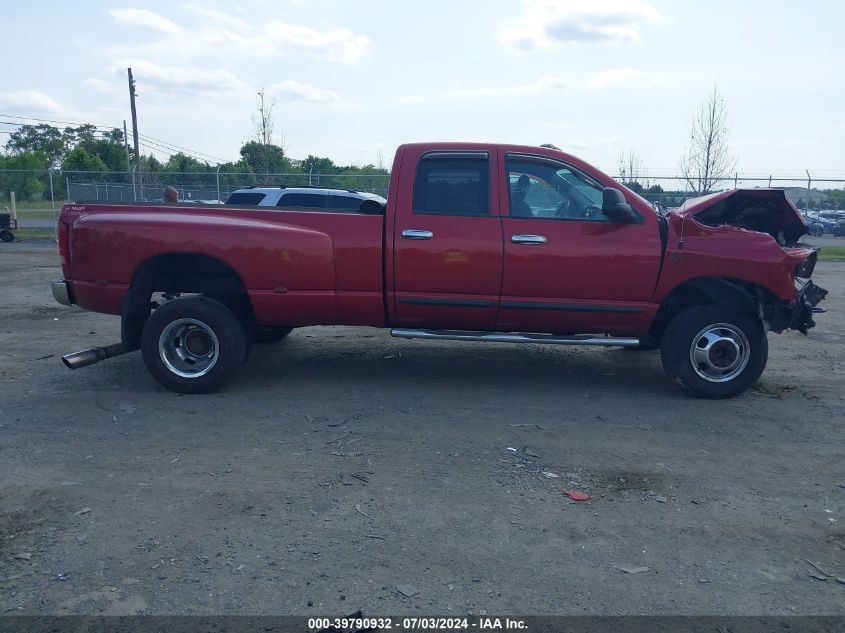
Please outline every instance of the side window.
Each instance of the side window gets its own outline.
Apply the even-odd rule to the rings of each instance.
[[[507,157],[507,168],[511,217],[536,218],[571,220],[608,221],[602,210],[603,186],[579,171],[564,164],[541,158],[520,157]]]
[[[413,212],[420,214],[452,215],[459,216],[485,216],[490,214],[489,191],[489,158],[486,153],[460,154],[439,153],[429,156],[424,156],[418,164],[413,193]]]
[[[267,195],[263,193],[253,192],[237,192],[230,195],[226,202],[227,205],[241,205],[248,206],[259,205]]]
[[[324,209],[328,207],[327,194],[307,193],[285,193],[281,198],[276,206],[280,208],[313,208]]]
[[[356,211],[360,210],[362,200],[351,196],[331,195],[330,197],[330,208],[351,211]]]

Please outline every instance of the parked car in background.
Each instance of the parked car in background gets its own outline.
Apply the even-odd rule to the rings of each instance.
[[[803,215],[807,224],[809,234],[813,236],[822,236],[826,234],[834,234],[837,225],[836,221],[825,216],[825,213],[815,212],[804,212]]]
[[[304,186],[300,187],[249,187],[237,190],[230,195],[224,204],[234,206],[246,206],[275,207],[286,209],[312,210],[325,209],[323,210],[380,213],[386,203],[386,199],[376,194],[350,190]],[[362,203],[373,200],[377,205],[371,203],[362,208]]]

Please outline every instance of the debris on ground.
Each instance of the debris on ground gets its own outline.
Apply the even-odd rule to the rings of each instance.
[[[640,566],[636,567],[625,566],[621,566],[617,568],[625,573],[630,574],[634,574],[643,573],[649,571],[649,568]]]
[[[666,503],[668,502],[668,498],[666,496],[660,495],[656,495],[655,497],[655,501],[659,503]]]
[[[575,501],[587,501],[591,499],[590,494],[584,492],[572,490],[564,490],[563,493],[571,499]]]
[[[79,517],[83,515],[87,514],[91,512],[91,508],[85,507],[74,513],[73,514],[74,517]]]
[[[826,577],[834,577],[834,574],[829,572],[824,569],[818,564],[805,558],[806,559],[802,559],[811,566],[822,575]]]
[[[406,597],[412,597],[418,594],[419,592],[415,586],[408,584],[400,584],[395,587],[399,593]]]
[[[808,573],[808,576],[814,579],[821,581],[826,581],[827,577],[817,573]]]
[[[541,473],[544,477],[550,479],[559,478],[559,475],[556,474],[550,471],[545,471]]]
[[[18,554],[14,556],[14,559],[19,560],[31,560],[32,556],[32,554],[28,552],[24,553]]]
[[[132,404],[123,404],[118,407],[119,411],[128,414],[133,414],[137,411],[137,407]]]
[[[535,427],[540,430],[551,430],[550,428],[541,426],[540,424],[532,423],[509,423],[505,426],[512,427],[520,428],[527,427]]]
[[[537,458],[538,459],[542,457],[537,453],[537,452],[527,447],[524,450],[525,454],[531,457]]]
[[[506,447],[506,450],[512,452],[517,452],[517,449],[513,447]]]

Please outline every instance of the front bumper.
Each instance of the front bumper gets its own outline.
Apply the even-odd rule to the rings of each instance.
[[[68,285],[64,280],[55,280],[51,282],[51,287],[52,293],[56,301],[62,305],[71,306],[73,303]]]
[[[821,311],[815,308],[826,296],[828,291],[816,285],[811,281],[798,281],[799,285],[796,294],[796,299],[787,305],[782,306],[775,314],[770,323],[770,330],[780,332],[786,329],[795,329],[806,335],[810,329],[816,325],[813,316],[814,312]]]

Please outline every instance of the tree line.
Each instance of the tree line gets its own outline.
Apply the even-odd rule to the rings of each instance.
[[[61,128],[45,123],[34,125],[23,125],[11,133],[0,158],[0,196],[7,200],[10,191],[15,191],[18,198],[29,199],[49,195],[49,170],[60,171],[65,175],[75,172],[90,172],[108,174],[109,183],[131,183],[135,156],[132,146],[125,143],[123,131],[118,129],[102,129],[90,124]],[[353,184],[355,178],[364,175],[385,175],[389,172],[380,165],[338,165],[329,158],[310,155],[305,160],[296,160],[289,157],[282,146],[273,144],[270,138],[266,136],[262,139],[248,141],[239,148],[239,161],[211,164],[186,153],[176,152],[163,161],[150,154],[140,154],[140,167],[145,179],[145,185],[154,186],[159,180],[166,181],[168,174],[179,174],[178,181],[183,185],[208,184],[211,176],[220,173],[221,186],[228,188],[250,185],[274,184],[272,174],[315,174],[339,176],[332,181],[343,187],[346,180]],[[64,197],[65,178],[53,178],[54,195]]]

